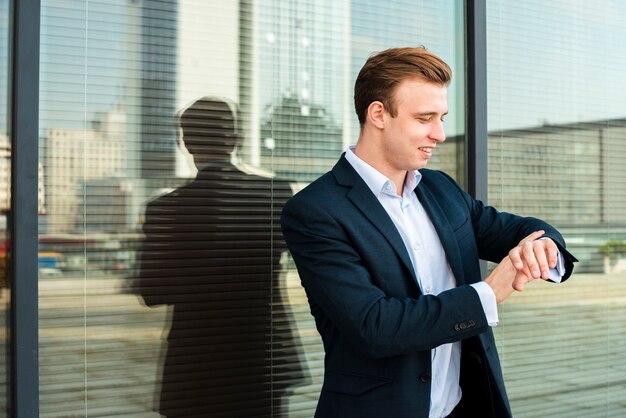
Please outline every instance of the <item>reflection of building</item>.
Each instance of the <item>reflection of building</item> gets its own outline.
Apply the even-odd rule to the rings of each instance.
[[[271,167],[274,172],[280,176],[300,181],[311,181],[333,166],[342,151],[342,129],[332,119],[325,108],[316,105],[306,104],[297,98],[285,97],[275,106],[271,108],[261,129],[261,136],[264,141],[262,152],[262,166]],[[302,167],[309,167],[311,171],[303,172]]]
[[[143,178],[160,177],[171,177],[175,174],[177,137],[176,114],[176,82],[177,36],[177,17],[178,1],[142,0],[141,39],[141,123],[140,127],[141,165],[141,174]]]
[[[349,15],[349,2],[328,0],[291,2],[282,2],[274,0],[260,0],[257,2],[241,2],[243,21],[241,36],[241,76],[240,103],[242,111],[242,129],[244,133],[244,145],[239,152],[246,162],[285,175],[297,174],[298,179],[311,179],[328,170],[344,146],[344,131],[341,126],[346,112],[345,94],[350,87],[347,61],[349,57],[347,32],[336,32],[336,28],[345,26]],[[350,104],[347,112],[351,118],[353,112]],[[270,161],[269,154],[277,158]],[[334,36],[327,36],[334,31]]]
[[[6,212],[10,207],[10,184],[11,175],[10,157],[11,159],[10,141],[8,137],[4,135],[0,135],[0,212]]]
[[[104,178],[102,179],[93,179],[84,181],[81,185],[84,190],[80,197],[81,203],[78,208],[78,214],[83,222],[82,226],[86,232],[91,233],[98,232],[121,233],[131,230],[136,227],[138,217],[134,216],[133,205],[133,184],[132,180],[120,178]]]
[[[81,199],[78,197],[84,193],[83,189],[87,181],[122,175],[125,159],[123,139],[124,125],[124,119],[118,113],[108,113],[103,115],[91,130],[68,129],[49,129],[46,134],[45,177],[46,190],[47,194],[46,205],[48,232],[52,233],[73,232],[79,214]]]
[[[8,211],[10,207],[11,191],[11,167],[10,163],[11,155],[11,146],[9,138],[5,135],[0,135],[0,214]],[[43,180],[43,169],[41,163],[39,163],[38,178],[38,182],[39,186],[38,191],[38,205],[39,213],[41,213],[45,210],[44,205]]]
[[[349,5],[347,0],[308,0],[296,2],[287,2],[272,0],[259,0],[259,6],[271,8],[272,12],[259,14],[259,71],[258,87],[261,107],[271,103],[288,93],[305,104],[317,103],[322,106],[338,120],[342,120],[343,103],[340,99],[341,95],[351,89],[351,84],[346,91],[349,74],[344,72],[349,56],[347,45],[348,33],[335,30],[349,22]]]
[[[576,247],[575,253],[582,262],[578,270],[599,267],[598,246],[605,242],[607,230],[611,230],[615,237],[626,238],[626,213],[623,209],[626,195],[626,183],[620,180],[626,177],[626,118],[593,122],[550,125],[489,133],[489,202],[500,209],[520,214],[537,216],[559,226],[571,237],[577,237],[568,242]]]
[[[551,125],[491,133],[489,137],[489,162],[497,176],[490,177],[490,189],[489,200],[504,210],[543,217],[558,225],[584,225],[626,222],[626,212],[618,209],[625,203],[618,198],[626,194],[626,183],[612,180],[626,176],[626,167],[623,162],[626,155],[626,119],[593,122]],[[497,164],[504,160],[506,164]]]

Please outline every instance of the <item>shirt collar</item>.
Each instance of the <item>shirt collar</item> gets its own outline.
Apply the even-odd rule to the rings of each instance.
[[[391,194],[395,195],[395,183],[357,156],[354,152],[355,146],[353,145],[346,150],[345,156],[348,161],[374,194],[376,196],[383,194]],[[413,170],[411,175],[407,176],[404,184],[403,195],[411,192],[416,188],[420,181],[422,176],[418,170]]]

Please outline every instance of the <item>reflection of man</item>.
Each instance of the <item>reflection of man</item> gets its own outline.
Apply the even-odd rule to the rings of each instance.
[[[181,123],[184,143],[198,168],[198,174],[192,182],[150,202],[146,210],[145,239],[141,254],[139,289],[146,305],[168,304],[173,306],[173,316],[164,366],[160,404],[160,412],[169,417],[277,417],[281,411],[281,400],[289,385],[299,384],[303,377],[298,361],[296,340],[289,329],[278,281],[281,254],[285,249],[277,223],[284,201],[292,194],[288,182],[243,173],[229,161],[238,139],[234,109],[230,104],[220,99],[205,98],[197,101],[181,114]]]
[[[442,123],[448,111],[446,90],[451,74],[447,63],[422,48],[403,48],[386,50],[369,58],[355,82],[355,105],[362,129],[356,147],[350,147],[331,171],[294,196],[284,207],[282,218],[284,236],[295,261],[325,348],[325,375],[316,417],[483,418],[511,417],[491,327],[498,322],[496,305],[530,280],[540,278],[566,279],[572,272],[573,261],[559,232],[541,220],[501,213],[471,198],[448,175],[423,168],[437,147],[445,140]],[[482,282],[478,258],[502,263]]]

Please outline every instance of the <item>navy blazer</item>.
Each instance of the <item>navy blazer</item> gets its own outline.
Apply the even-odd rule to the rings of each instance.
[[[400,235],[381,204],[343,155],[334,168],[291,198],[283,209],[281,220],[285,240],[295,262],[325,349],[325,368],[324,381],[315,417],[428,418],[431,378],[431,349],[445,343],[463,341],[461,364],[461,383],[464,407],[472,417],[507,417],[511,415],[494,339],[477,293],[469,284],[482,280],[478,259],[500,262],[518,242],[533,231],[542,229],[555,241],[565,257],[567,271],[564,280],[571,274],[575,260],[565,249],[564,240],[557,230],[539,219],[515,216],[484,205],[464,192],[456,182],[442,172],[424,169],[416,193],[436,229],[457,282],[457,287],[434,296],[421,294],[409,256]]]

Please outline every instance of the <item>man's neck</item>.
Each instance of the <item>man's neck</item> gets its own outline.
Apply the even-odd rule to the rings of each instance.
[[[364,141],[361,136],[354,149],[354,153],[363,161],[391,180],[396,185],[396,194],[402,196],[405,181],[407,175],[407,171],[398,171],[390,169],[390,164],[388,164],[383,160],[381,158],[382,153],[378,151],[375,147],[369,146],[368,141]]]

